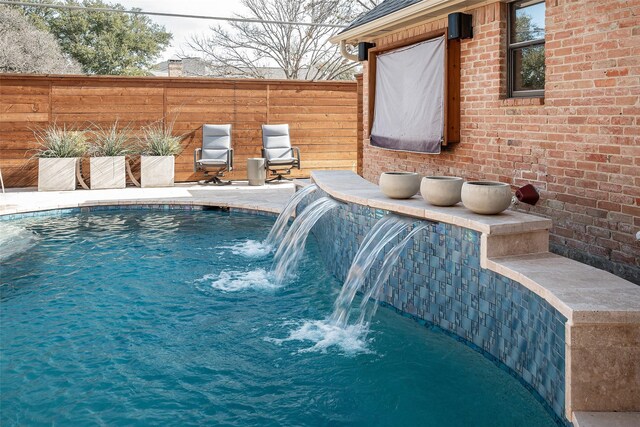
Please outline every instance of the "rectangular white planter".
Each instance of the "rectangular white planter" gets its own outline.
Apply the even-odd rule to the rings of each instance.
[[[125,156],[116,156],[114,157],[94,157],[90,158],[90,185],[91,189],[118,189],[125,188],[126,184],[125,167]]]
[[[161,187],[174,186],[174,180],[175,156],[141,156],[141,187]]]
[[[76,165],[79,158],[39,158],[38,177],[38,191],[68,191],[76,189]]]

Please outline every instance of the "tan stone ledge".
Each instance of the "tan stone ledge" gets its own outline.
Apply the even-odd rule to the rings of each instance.
[[[153,205],[184,205],[209,206],[253,210],[274,213],[279,213],[294,190],[294,184],[276,184],[260,187],[251,187],[241,183],[223,187],[201,186],[187,183],[165,188],[132,188],[105,190],[87,190],[44,192],[38,192],[33,189],[12,189],[5,194],[0,194],[0,216],[40,211],[98,206]]]
[[[440,207],[429,205],[418,195],[406,200],[392,199],[382,194],[377,185],[365,180],[351,171],[312,171],[311,176],[312,180],[324,191],[339,200],[364,205],[372,208],[386,210],[427,220],[452,224],[490,235],[520,233],[541,230],[548,230],[552,224],[550,219],[540,217],[520,212],[508,210],[498,215],[479,215],[468,210],[460,203],[451,207]]]
[[[548,231],[552,220],[510,210],[498,215],[486,216],[476,214],[459,205],[451,207],[437,207],[428,205],[419,195],[407,200],[391,199],[383,195],[375,184],[367,181],[350,171],[313,171],[311,177],[320,189],[339,200],[427,220],[446,223],[481,232],[481,266],[516,281],[544,299],[568,319],[569,324],[584,323],[629,323],[640,324],[640,287],[612,274],[549,252]]]
[[[543,253],[495,258],[487,260],[487,268],[516,281],[543,298],[567,318],[570,324],[593,323],[631,323],[640,325],[640,287],[610,273],[555,254]]]
[[[573,427],[635,427],[640,426],[640,412],[582,412],[578,411],[573,413]]]

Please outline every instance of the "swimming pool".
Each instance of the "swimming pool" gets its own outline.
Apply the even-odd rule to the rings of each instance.
[[[274,218],[233,212],[140,210],[80,213],[0,221],[0,229],[12,228],[17,240],[24,243],[19,252],[0,261],[1,325],[1,425],[45,424],[174,425],[220,424],[231,425],[505,425],[556,425],[546,410],[521,383],[478,353],[446,335],[428,329],[390,310],[378,310],[366,340],[360,330],[331,330],[323,320],[329,316],[341,285],[321,263],[315,238],[310,236],[297,277],[278,288],[269,277],[272,257],[246,241],[266,238]]]

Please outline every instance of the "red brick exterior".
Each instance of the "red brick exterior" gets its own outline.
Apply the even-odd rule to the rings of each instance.
[[[461,176],[467,179],[497,180],[511,184],[514,189],[528,183],[534,184],[541,192],[541,199],[537,206],[519,205],[519,209],[552,218],[551,247],[553,251],[612,272],[640,284],[640,244],[634,237],[640,225],[640,0],[546,0],[546,83],[544,99],[506,99],[506,4],[494,3],[467,12],[473,14],[474,38],[461,41],[461,142],[439,155],[427,155],[381,150],[368,144],[368,108],[364,108],[363,176],[376,183],[380,172],[392,170],[415,171],[424,174],[441,174]],[[374,42],[380,46],[446,26],[446,18],[381,37]],[[368,69],[364,66],[364,106],[368,105]]]

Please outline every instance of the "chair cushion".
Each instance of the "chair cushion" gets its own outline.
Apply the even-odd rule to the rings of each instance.
[[[281,159],[292,159],[292,152],[291,148],[274,148],[270,149],[265,149],[266,157],[270,162]]]
[[[265,149],[289,148],[291,147],[290,139],[288,135],[284,136],[271,136],[263,138],[263,145]]]
[[[223,125],[213,125],[205,124],[203,127],[203,157],[205,156],[204,152],[209,149],[216,150],[227,150],[231,148],[231,124]]]
[[[226,165],[226,159],[202,159],[197,161],[198,164],[206,166],[207,165]]]
[[[293,164],[298,161],[297,160],[296,158],[290,157],[285,157],[281,158],[270,159],[268,163],[275,165],[280,165]]]
[[[290,148],[291,146],[290,138],[289,133],[289,127],[287,123],[282,125],[262,125],[263,141],[263,146],[266,150],[277,148]]]
[[[201,157],[202,160],[206,160],[210,159],[215,160],[222,160],[226,161],[228,154],[229,149],[206,149],[206,148],[202,150]]]

